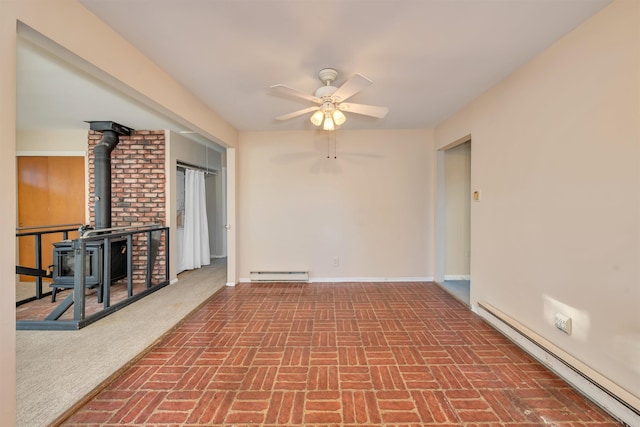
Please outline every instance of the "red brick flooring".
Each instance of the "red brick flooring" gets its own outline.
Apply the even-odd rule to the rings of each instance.
[[[35,300],[16,307],[16,320],[45,320],[48,315],[57,308],[72,291],[71,289],[60,289],[57,294],[55,302],[51,302],[51,296],[45,297],[39,300]],[[103,303],[98,303],[97,294],[99,288],[95,287],[86,289],[85,311],[86,317],[101,311],[105,308]],[[127,284],[125,279],[115,282],[110,289],[110,303],[113,305],[128,298]],[[133,295],[143,292],[146,288],[145,283],[133,283]],[[60,320],[73,320],[73,309],[71,306],[60,318]],[[43,292],[50,291],[49,283],[43,284]]]
[[[500,426],[504,425],[611,426],[619,424],[503,337],[457,301],[432,283],[330,283],[322,284],[244,284],[221,290],[104,390],[66,421],[65,425],[119,426],[123,425],[208,426],[418,426],[433,425]]]

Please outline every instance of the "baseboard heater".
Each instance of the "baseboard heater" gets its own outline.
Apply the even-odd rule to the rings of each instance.
[[[251,282],[309,282],[309,272],[303,271],[255,271],[250,273],[250,278]]]
[[[606,378],[517,321],[491,305],[487,303],[478,303],[479,309],[478,313],[496,329],[544,365],[577,389],[581,393],[589,398],[606,411],[629,426],[636,425],[640,426],[640,400],[632,394]]]

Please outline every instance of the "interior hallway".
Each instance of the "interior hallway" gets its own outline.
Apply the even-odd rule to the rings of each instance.
[[[620,424],[502,336],[452,296],[433,283],[314,283],[310,284],[242,284],[217,293],[64,423],[69,426],[162,425],[360,426],[439,425],[495,426],[502,425],[612,426]]]

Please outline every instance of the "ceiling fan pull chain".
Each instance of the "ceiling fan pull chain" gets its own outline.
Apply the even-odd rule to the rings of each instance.
[[[329,132],[328,134],[327,132],[327,159],[331,158],[330,157],[330,143],[331,133],[333,132]]]
[[[333,136],[334,148],[334,159],[337,159],[337,142],[336,131],[335,131],[331,133],[334,135]]]

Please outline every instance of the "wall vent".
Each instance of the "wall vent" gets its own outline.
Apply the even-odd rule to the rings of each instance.
[[[309,282],[309,273],[305,271],[255,271],[250,273],[250,278],[251,282]]]

